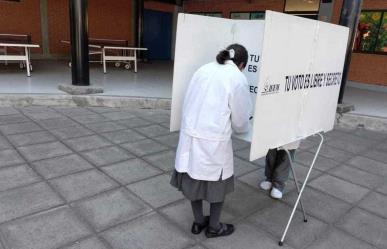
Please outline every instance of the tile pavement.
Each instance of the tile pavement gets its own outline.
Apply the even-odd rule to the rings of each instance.
[[[264,179],[264,159],[248,162],[248,143],[234,139],[236,191],[228,196],[221,220],[236,223],[236,233],[227,238],[207,240],[203,235],[193,236],[189,231],[192,219],[189,202],[178,192],[169,185],[169,176],[173,165],[179,133],[168,133],[169,111],[139,109],[60,107],[29,106],[25,107],[0,107],[0,249],[216,249],[220,248],[241,249],[268,249],[279,248],[277,243],[297,195],[294,183],[290,179],[283,200],[275,201],[257,187],[259,181]],[[337,129],[328,134],[310,181],[303,198],[308,217],[308,223],[302,222],[302,214],[298,208],[283,249],[387,249],[387,135],[360,129],[353,130]],[[303,141],[296,157],[296,170],[299,182],[303,181],[317,145],[317,139],[312,137]]]

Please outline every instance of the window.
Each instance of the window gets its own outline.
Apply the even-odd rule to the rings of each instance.
[[[194,12],[190,14],[193,14],[206,16],[217,17],[222,17],[222,13],[220,12]]]
[[[354,45],[354,51],[358,52],[373,53],[387,53],[387,11],[370,11],[366,10],[361,12],[359,23]]]
[[[319,10],[320,0],[286,0],[285,4],[285,8],[284,11],[287,12],[318,12]]]
[[[231,12],[230,17],[232,19],[242,19],[246,20],[253,19],[262,19],[262,21],[265,17],[265,12]]]

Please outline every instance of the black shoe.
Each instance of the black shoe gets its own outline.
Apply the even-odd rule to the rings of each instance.
[[[205,222],[201,224],[199,223],[194,222],[191,229],[191,232],[196,235],[201,233],[204,229],[208,227],[209,221],[209,216],[205,216]]]
[[[235,230],[234,225],[230,224],[226,224],[220,223],[220,228],[218,229],[217,230],[210,227],[208,227],[205,234],[207,238],[214,238],[218,237],[231,235],[234,231]]]

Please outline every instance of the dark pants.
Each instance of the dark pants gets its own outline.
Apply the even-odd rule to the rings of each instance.
[[[290,161],[288,156],[285,150],[270,149],[266,156],[266,161],[265,172],[266,180],[272,182],[273,186],[281,191],[283,191],[285,187],[285,184],[289,177],[290,167]],[[294,160],[295,150],[289,150],[292,160]]]

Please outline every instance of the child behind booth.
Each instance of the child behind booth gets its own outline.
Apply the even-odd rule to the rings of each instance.
[[[292,143],[285,145],[279,148],[271,149],[268,152],[266,156],[265,172],[266,180],[260,183],[260,188],[267,191],[270,190],[270,197],[277,199],[281,199],[283,196],[283,192],[287,181],[289,177],[290,170],[291,164],[288,154],[285,150],[289,151],[292,161],[294,161],[295,153],[298,148],[300,144],[300,140]]]

